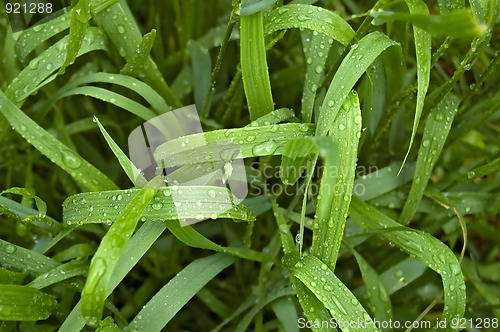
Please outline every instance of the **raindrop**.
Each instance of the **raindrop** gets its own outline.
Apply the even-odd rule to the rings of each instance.
[[[217,193],[213,190],[211,189],[207,191],[208,196],[212,198],[215,198],[216,194]]]
[[[118,33],[122,34],[125,33],[125,29],[122,25],[118,25],[117,28]]]
[[[341,124],[338,125],[338,129],[342,131],[345,129],[345,125],[341,123]]]
[[[62,161],[66,166],[70,168],[75,169],[81,166],[82,162],[81,158],[76,154],[70,150],[68,149],[63,149],[65,150],[61,150],[62,157]]]
[[[6,245],[4,249],[6,253],[11,254],[12,254],[16,251],[16,247],[13,245],[9,244],[7,245]]]

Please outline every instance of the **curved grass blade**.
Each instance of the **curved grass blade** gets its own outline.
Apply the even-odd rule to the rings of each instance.
[[[59,71],[59,74],[63,74],[67,66],[74,62],[82,45],[86,32],[89,27],[89,21],[91,17],[90,8],[90,0],[79,0],[75,6],[71,9],[70,20],[70,30],[68,38],[68,43],[66,53],[66,58]]]
[[[0,257],[0,261],[2,265],[9,266],[18,270],[35,275],[45,273],[57,267],[60,263],[46,256],[39,253],[16,245],[0,239],[0,247],[3,251]]]
[[[121,149],[107,132],[98,119],[94,116],[94,120],[98,125],[100,130],[106,141],[110,147],[117,158],[122,168],[128,177],[134,185],[138,186],[138,183],[144,186],[147,182],[140,172]]]
[[[63,202],[63,222],[68,225],[94,223],[110,223],[119,216],[121,212],[142,189],[127,189],[129,190],[106,191],[95,193],[82,193],[71,196]],[[189,219],[204,218],[230,218],[250,222],[255,221],[255,216],[243,205],[232,206],[225,201],[228,196],[228,189],[223,187],[201,186],[180,186],[174,190],[183,192],[175,194],[177,205],[181,203],[183,218]],[[151,203],[144,208],[143,215],[146,220],[179,220],[179,210],[173,202],[171,188],[164,188],[156,193]]]
[[[448,321],[447,329],[454,330],[451,324],[452,318],[463,317],[465,309],[466,289],[460,265],[453,252],[446,245],[429,234],[421,231],[410,229],[391,219],[370,205],[355,197],[353,197],[351,202],[349,214],[359,225],[368,230],[382,230],[379,234],[387,240],[393,243],[411,256],[424,264],[441,275],[443,284],[444,298],[444,308],[441,321]]]
[[[173,278],[148,302],[127,327],[125,331],[161,331],[177,313],[197,292],[222,271],[234,263],[236,259],[231,256],[218,253],[208,257],[198,259],[194,261],[187,266]]]
[[[305,76],[303,92],[301,101],[302,105],[301,113],[302,117],[302,122],[308,123],[312,121],[313,111],[317,88],[321,82],[324,72],[325,65],[333,39],[325,35],[320,34],[316,31],[302,31],[301,33],[303,48],[307,66]]]
[[[322,302],[317,298],[313,292],[307,288],[303,282],[291,274],[291,280],[296,289],[297,296],[306,316],[310,322],[319,321],[328,321],[331,317]],[[298,254],[295,244],[288,225],[282,212],[276,203],[275,199],[271,198],[271,200],[273,211],[278,227],[280,235],[283,251],[285,255],[294,254]],[[319,332],[326,332],[331,330],[327,328],[318,328],[314,327],[312,331]]]
[[[270,303],[271,306],[274,312],[281,323],[285,332],[299,332],[299,327],[297,326],[298,318],[297,311],[291,297],[282,297],[277,299]]]
[[[426,5],[424,10],[411,10],[419,8],[423,9],[424,7],[418,4],[419,1],[411,0],[406,2],[410,9],[410,14],[398,12],[372,12],[370,15],[374,17],[377,24],[387,21],[401,20],[410,23],[414,25],[414,32],[416,27],[423,30],[432,35],[456,38],[472,38],[482,36],[486,31],[486,27],[475,20],[470,10],[460,10],[438,15],[429,15]]]
[[[154,155],[155,160],[164,162],[171,167],[174,166],[195,163],[203,163],[207,162],[205,154],[196,153],[196,149],[200,147],[200,142],[214,148],[215,149],[220,146],[225,147],[224,143],[231,143],[239,146],[241,154],[241,158],[272,155],[280,155],[284,149],[287,142],[293,139],[313,136],[315,126],[311,124],[304,124],[291,123],[284,124],[261,126],[256,127],[248,126],[241,128],[217,130],[205,133],[191,135],[169,141],[161,145],[155,150]],[[220,156],[213,154],[213,160],[220,159]],[[200,151],[206,151],[206,146],[202,145]],[[190,154],[185,152],[190,150]]]
[[[408,149],[402,163],[400,171],[403,167],[409,155],[417,130],[424,105],[425,99],[429,85],[431,64],[431,37],[430,33],[426,32],[420,27],[414,25],[413,28],[416,53],[417,71],[417,82],[418,86],[417,93],[417,100],[415,113],[412,132]],[[428,9],[425,3],[421,0],[406,0],[407,5],[411,13],[414,14],[429,15]]]
[[[318,141],[320,155],[324,158],[325,163],[319,191],[314,224],[312,247],[312,253],[319,257],[333,272],[338,257],[351,197],[353,191],[358,149],[358,144],[361,131],[362,117],[358,97],[353,90],[344,101],[343,108],[335,120],[330,131],[331,139]]]
[[[50,315],[56,305],[56,301],[51,296],[33,288],[27,286],[15,285],[0,285],[0,320],[11,321],[34,321],[47,319]]]
[[[90,0],[92,12],[94,18],[100,25],[119,52],[128,62],[133,59],[142,40],[142,35],[136,22],[135,18],[130,11],[126,2],[121,1],[95,0]],[[165,81],[155,62],[149,56],[147,61],[144,65],[144,69],[143,73],[145,82],[158,91],[170,106],[175,107],[182,107],[182,103],[178,99],[172,92],[170,88]]]
[[[155,190],[146,186],[132,198],[119,215],[102,240],[91,262],[87,279],[81,295],[81,310],[83,315],[86,319],[88,324],[95,326],[101,320],[104,302],[106,297],[106,292],[111,276],[120,256],[133,233],[139,219],[155,194]]]
[[[41,54],[30,62],[28,66],[24,69],[8,87],[5,93],[17,106],[20,106],[28,96],[37,90],[40,85],[53,73],[59,69],[64,63],[63,51],[68,47],[68,37],[66,36],[50,47]],[[88,41],[83,43],[78,53],[78,56],[97,50],[107,50],[107,38],[101,29],[95,28],[89,28],[86,33],[85,38]]]
[[[371,310],[376,320],[382,322],[389,322],[392,318],[392,306],[388,291],[385,287],[380,276],[356,250],[351,249],[360,269],[365,287],[365,291],[369,301]],[[382,331],[390,331],[387,329],[382,329]]]
[[[210,105],[205,106],[204,104],[208,93],[209,93],[212,82],[212,78],[211,74],[212,70],[212,64],[209,50],[203,47],[195,41],[189,41],[187,46],[191,57],[193,70],[193,77],[196,77],[193,83],[195,104],[200,111],[206,107],[210,108]]]
[[[129,98],[125,97],[118,93],[101,88],[92,86],[86,86],[82,87],[78,87],[64,93],[61,97],[65,97],[73,95],[82,95],[92,97],[110,103],[126,110],[131,113],[136,115],[141,118],[147,121],[155,117],[157,115],[153,111]]]
[[[306,165],[308,161],[311,161],[315,159],[318,153],[317,144],[315,144],[314,140],[305,138],[301,139],[292,140],[286,143],[282,156],[282,163],[279,171],[279,175],[283,183],[287,185],[293,185],[307,169]]]
[[[36,25],[23,31],[17,40],[15,45],[15,49],[20,61],[24,62],[28,55],[39,46],[39,45],[60,32],[70,28],[70,13],[69,11],[45,23]]]
[[[274,107],[268,70],[265,45],[262,12],[258,12],[249,16],[242,16],[240,19],[240,50],[241,54],[240,57],[241,67],[244,89],[251,120],[254,120],[273,111]]]
[[[84,187],[94,191],[103,190],[115,189],[116,185],[107,177],[91,164],[82,158],[51,135],[44,129],[36,123],[17,107],[0,91],[0,111],[8,120],[13,128],[25,139],[43,154],[69,174],[80,184]]]
[[[163,222],[155,221],[150,221],[143,224],[127,243],[125,248],[119,259],[115,269],[109,281],[105,296],[109,296],[112,292],[144,255],[148,249],[152,246],[158,237],[162,234],[165,229]],[[64,321],[59,330],[61,332],[72,332],[81,331],[85,325],[85,320],[82,315],[80,307],[81,301],[75,305],[75,307]]]
[[[308,255],[301,258],[296,254],[291,253],[285,256],[285,265],[290,270],[291,274],[298,278],[325,306],[329,310],[331,314],[340,324],[350,322],[363,322],[370,327],[373,326],[373,331],[380,331],[374,327],[373,322],[370,316],[351,292],[337,277],[320,259],[312,255]],[[361,324],[357,327],[354,323],[354,326],[349,326],[349,331],[366,331],[365,327]]]
[[[342,62],[333,79],[327,92],[319,113],[318,122],[316,129],[316,135],[323,136],[327,134],[330,130],[335,130],[332,126],[344,101],[355,84],[379,54],[387,48],[398,44],[382,33],[378,32],[372,32],[361,39],[358,43],[353,46]]]
[[[269,7],[274,4],[277,0],[242,0],[241,2],[240,13],[241,16],[249,16],[265,9]]]
[[[293,110],[286,108],[282,108],[273,111],[253,121],[245,127],[255,127],[269,125],[276,124],[280,122],[289,120],[293,119],[295,115]]]
[[[27,285],[31,287],[37,289],[41,289],[68,279],[73,277],[86,275],[89,266],[88,261],[72,261],[60,265],[51,270],[40,275]]]
[[[171,109],[159,94],[148,85],[132,77],[120,74],[114,74],[101,72],[87,75],[72,80],[66,84],[51,97],[45,106],[46,109],[51,108],[55,102],[64,96],[70,95],[69,91],[73,90],[76,86],[92,83],[106,83],[115,84],[130,89],[138,94],[148,102],[153,108],[158,116],[159,115],[171,110]]]
[[[402,211],[399,221],[403,224],[407,224],[413,216],[422,198],[425,189],[432,173],[432,171],[440,155],[453,122],[457,110],[459,99],[454,96],[450,96],[450,98],[444,99],[431,113],[428,118],[426,124],[423,137],[416,164],[414,178],[411,189]]]
[[[156,30],[154,29],[148,33],[144,35],[140,44],[136,51],[136,54],[128,60],[124,67],[119,72],[124,75],[128,75],[137,77],[144,68],[144,64],[146,64],[150,53],[154,43],[156,35]]]
[[[269,13],[269,18],[266,22],[265,33],[270,34],[277,31],[293,28],[302,28],[312,30],[327,36],[337,41],[343,45],[347,45],[354,35],[354,31],[348,23],[338,15],[331,11],[320,7],[303,4],[289,4],[273,10]]]
[[[179,223],[175,221],[165,222],[166,226],[173,235],[188,246],[203,249],[212,250],[217,252],[226,253],[245,259],[256,261],[262,261],[262,255],[260,252],[244,247],[224,247],[219,245],[208,239],[196,231],[193,227],[189,226],[181,227]]]

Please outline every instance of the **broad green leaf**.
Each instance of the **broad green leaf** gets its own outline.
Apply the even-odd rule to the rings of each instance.
[[[314,222],[312,253],[321,259],[330,269],[334,270],[340,248],[351,197],[353,191],[360,133],[362,120],[358,97],[355,92],[351,92],[343,104],[343,108],[335,120],[330,131],[331,140],[326,139],[319,141],[319,152],[325,161],[319,192]]]
[[[407,224],[413,216],[420,202],[435,165],[439,157],[453,122],[454,117],[457,110],[458,98],[451,96],[440,103],[429,116],[427,120],[416,164],[414,178],[411,189],[400,217],[399,220],[402,224]]]
[[[343,45],[347,45],[354,35],[354,31],[348,23],[337,14],[329,10],[320,7],[304,4],[289,4],[273,10],[269,13],[269,18],[266,22],[265,33],[270,34],[279,30],[284,30],[294,28],[303,28],[315,31],[329,37]]]
[[[269,77],[266,55],[264,36],[262,12],[257,12],[249,16],[242,16],[240,19],[240,57],[242,76],[246,98],[251,120],[255,120],[264,115],[273,111],[274,107]]]
[[[397,45],[396,43],[380,32],[372,32],[364,37],[356,44],[354,44],[349,52],[342,62],[333,79],[327,92],[321,108],[316,129],[316,134],[322,136],[335,129],[332,128],[334,121],[338,114],[344,101],[355,84],[379,54],[389,47]]]
[[[356,197],[352,197],[349,214],[359,225],[368,230],[376,230],[385,229],[387,230],[378,234],[427,266],[441,275],[443,284],[444,300],[444,307],[441,319],[447,321],[447,328],[454,330],[451,325],[452,318],[463,317],[465,309],[466,289],[460,265],[454,253],[446,245],[429,234],[421,231],[410,229],[391,219],[368,204],[362,201]]]
[[[98,248],[92,259],[89,270],[87,279],[81,295],[82,300],[81,305],[82,314],[86,319],[88,324],[95,326],[101,320],[104,302],[106,297],[106,292],[111,276],[120,256],[133,233],[138,222],[144,211],[155,194],[155,190],[146,186],[136,194],[125,207],[116,219],[106,234],[102,239]]]
[[[194,261],[187,266],[173,278],[157,293],[152,298],[142,309],[127,327],[125,331],[161,331],[177,313],[195,294],[218,274],[229,266],[235,262],[235,258],[231,256],[218,253],[208,257],[198,259]]]
[[[296,254],[289,254],[284,257],[286,267],[290,270],[291,274],[303,282],[306,287],[322,302],[339,324],[339,327],[350,322],[363,322],[375,331],[380,331],[374,327],[373,322],[370,316],[351,292],[347,286],[341,282],[329,267],[313,255],[307,255],[301,258]],[[367,331],[363,324],[350,326],[346,329],[350,331]]]
[[[0,320],[11,321],[34,321],[47,319],[50,315],[56,305],[56,301],[49,295],[28,286],[12,285],[0,285]]]
[[[80,185],[91,190],[115,189],[116,185],[106,176],[92,165],[51,135],[44,129],[36,123],[17,107],[0,91],[0,111],[8,120],[13,128],[25,139],[43,154],[73,177]]]

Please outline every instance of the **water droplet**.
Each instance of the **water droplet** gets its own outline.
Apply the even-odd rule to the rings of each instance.
[[[160,209],[164,206],[160,203],[154,203],[152,206],[153,209],[157,211],[160,210],[162,210]]]
[[[246,137],[246,141],[251,142],[255,140],[256,138],[256,136],[252,135],[250,135]]]
[[[356,115],[354,119],[354,122],[357,124],[361,124],[362,120],[362,116],[360,115]]]
[[[345,125],[341,123],[341,124],[338,125],[338,129],[342,131],[345,129]]]
[[[208,196],[212,198],[215,198],[216,194],[216,192],[214,190],[210,189],[207,191]]]
[[[40,32],[42,30],[43,26],[41,25],[37,25],[33,27],[33,31],[36,32]]]
[[[122,25],[118,25],[117,28],[118,33],[123,34],[125,33],[125,29]]]
[[[315,69],[316,73],[318,73],[318,74],[322,72],[323,71],[323,67],[321,65],[317,65]]]
[[[4,247],[5,252],[9,254],[13,254],[16,250],[17,248],[13,245],[9,244]]]
[[[70,168],[75,169],[81,166],[82,162],[81,158],[75,153],[68,149],[63,149],[65,150],[61,150],[62,157],[62,161],[66,166]]]
[[[39,59],[32,59],[34,60],[30,61],[29,66],[30,69],[35,70],[38,68],[39,64]]]
[[[51,71],[53,69],[53,65],[50,63],[49,62],[46,66],[46,70]]]
[[[253,147],[252,150],[253,154],[256,156],[270,155],[274,152],[276,148],[275,143],[273,140],[268,140]]]
[[[120,194],[118,194],[116,198],[118,201],[122,200],[123,198],[124,197]]]
[[[430,143],[429,139],[424,139],[426,140],[423,140],[422,144],[424,147],[428,147],[430,144]]]

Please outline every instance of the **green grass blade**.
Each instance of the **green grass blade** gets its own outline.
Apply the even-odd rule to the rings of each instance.
[[[273,111],[253,121],[245,127],[255,127],[276,124],[280,122],[291,120],[295,115],[293,110],[286,108],[282,108]]]
[[[315,143],[313,139],[298,139],[289,141],[285,146],[282,156],[282,161],[279,173],[282,182],[287,185],[293,185],[307,169],[306,165],[309,160],[314,160],[318,153],[317,145]]]
[[[300,258],[298,254],[290,254],[285,256],[285,264],[292,274],[304,283],[309,290],[325,305],[336,320],[343,323],[348,322],[363,322],[369,326],[373,323],[370,316],[351,292],[337,277],[321,260],[312,255],[308,255]],[[355,323],[354,326],[350,326],[349,331],[367,331],[363,325],[356,326]],[[379,330],[373,327],[373,331],[379,331]]]
[[[85,86],[83,87],[77,87],[71,90],[64,93],[61,97],[64,97],[74,95],[82,95],[91,97],[105,101],[124,109],[131,113],[136,115],[141,118],[147,121],[155,117],[156,116],[155,112],[140,104],[130,99],[119,94],[102,88],[91,86]]]
[[[392,319],[392,306],[388,291],[383,284],[382,280],[377,272],[368,263],[357,251],[351,250],[359,266],[365,287],[366,294],[369,300],[371,310],[376,320],[382,322],[382,321],[387,322]],[[382,329],[382,331],[390,331],[387,329]]]
[[[95,325],[101,320],[104,302],[106,297],[105,293],[112,273],[123,250],[130,238],[143,212],[146,208],[156,191],[148,187],[145,187],[133,197],[120,214],[106,234],[102,239],[100,244],[92,259],[87,279],[81,296],[82,300],[81,305],[82,314],[86,319],[88,324]]]
[[[41,289],[76,276],[85,276],[88,270],[89,265],[87,261],[72,261],[60,265],[50,271],[47,272],[40,275],[27,285],[31,287],[37,289]]]
[[[194,261],[187,266],[166,284],[143,308],[132,321],[125,331],[161,331],[183,306],[203,287],[218,274],[235,262],[235,258],[230,256],[219,253],[208,257],[198,259]]]
[[[181,211],[182,217],[188,219],[219,218],[230,218],[250,222],[255,221],[255,216],[243,205],[232,206],[225,201],[230,193],[228,189],[224,187],[198,186],[180,186],[176,189],[164,188],[156,193],[151,203],[144,209],[143,216],[148,220],[178,220]],[[82,193],[70,196],[63,202],[63,222],[68,225],[80,225],[90,223],[107,223],[112,222],[140,191],[142,189],[130,189],[126,190],[104,191],[96,193]],[[171,190],[177,190],[176,197],[176,205],[173,201]]]
[[[312,253],[321,259],[330,269],[334,270],[344,232],[345,225],[351,197],[353,191],[359,140],[361,129],[362,120],[358,97],[354,91],[345,100],[343,107],[330,130],[331,140],[317,141],[322,143],[319,147],[320,155],[324,158],[325,163],[319,191],[314,224],[312,248]]]
[[[277,31],[295,28],[302,28],[312,30],[327,36],[337,41],[343,45],[347,45],[354,35],[354,31],[348,23],[337,14],[329,10],[315,6],[303,4],[289,4],[278,8],[271,11],[265,29],[266,34],[270,34]]]
[[[18,270],[28,272],[35,275],[45,273],[57,267],[60,263],[48,257],[36,252],[16,245],[0,239],[0,246],[3,250],[3,252],[0,256],[0,261],[3,265],[12,267]]]
[[[408,149],[403,161],[401,168],[403,168],[411,149],[419,123],[423,108],[429,84],[431,64],[431,37],[430,33],[426,32],[421,28],[414,25],[413,28],[416,52],[417,72],[418,89],[417,92],[417,101],[414,119],[412,132]],[[406,0],[407,5],[411,14],[415,13],[425,15],[429,15],[428,9],[425,3],[420,0]]]
[[[283,327],[284,331],[289,332],[299,332],[299,329],[297,325],[298,319],[297,312],[294,304],[290,297],[283,297],[274,301],[270,304],[273,310],[277,317],[280,321]]]
[[[362,227],[369,230],[388,230],[378,233],[387,240],[393,243],[407,253],[441,275],[443,284],[444,298],[444,308],[441,319],[442,321],[446,320],[448,325],[447,328],[454,330],[451,326],[452,319],[458,317],[463,317],[465,309],[466,290],[464,280],[459,262],[452,251],[444,244],[429,234],[424,232],[410,229],[391,219],[368,204],[353,196],[351,203],[349,215]]]
[[[305,315],[310,322],[319,321],[328,321],[331,317],[323,304],[312,291],[308,289],[302,281],[292,275],[291,280],[296,289],[297,296]],[[275,199],[271,199],[272,206],[274,214],[278,227],[282,245],[283,251],[285,255],[294,254],[298,254],[294,240],[291,234],[290,229],[282,212],[276,203]],[[313,328],[313,331],[318,332],[323,332],[330,331],[330,329],[321,327],[319,328]]]
[[[30,62],[28,66],[24,69],[8,87],[5,93],[17,106],[21,105],[27,97],[37,90],[42,83],[53,73],[59,69],[64,63],[63,51],[68,47],[68,37],[64,37],[46,50],[41,54]],[[89,28],[86,33],[85,38],[88,41],[83,43],[78,53],[78,56],[97,50],[107,50],[107,39],[101,29],[95,28]]]
[[[70,27],[70,13],[69,11],[48,22],[36,25],[25,30],[21,33],[16,42],[15,49],[18,56],[21,61],[24,62],[28,55],[42,43],[60,32],[64,31]]]
[[[453,96],[442,101],[429,116],[427,120],[422,141],[417,160],[413,183],[399,220],[403,224],[407,224],[413,216],[420,202],[435,165],[441,153],[454,119],[459,101],[457,97]]]
[[[0,285],[0,320],[11,321],[34,321],[47,319],[50,315],[56,305],[56,301],[49,295],[30,287],[17,285]]]
[[[77,4],[71,9],[70,22],[70,30],[69,34],[65,60],[60,69],[58,74],[63,74],[67,66],[74,62],[77,56],[85,37],[86,32],[89,27],[89,21],[91,17],[90,8],[90,0],[79,0]]]
[[[283,151],[287,142],[293,139],[313,136],[315,126],[311,124],[290,123],[288,124],[268,125],[256,127],[248,126],[241,128],[217,130],[205,133],[191,135],[169,141],[161,145],[155,150],[154,155],[155,160],[159,161],[163,161],[170,166],[182,165],[192,163],[204,163],[208,161],[205,159],[207,147],[204,144],[206,143],[215,149],[219,146],[225,147],[224,143],[236,144],[240,149],[242,159],[243,158],[272,155],[280,155]],[[218,160],[219,156],[214,155],[212,160]],[[196,153],[196,151],[206,152],[204,154]],[[201,141],[203,145],[199,145]],[[192,153],[185,153],[189,151]]]
[[[252,121],[275,110],[273,101],[267,63],[264,36],[262,12],[258,12],[249,16],[242,16],[240,19],[240,50],[241,54],[240,58],[243,81],[250,117]]]
[[[274,4],[277,0],[243,0],[241,4],[240,13],[241,16],[249,16],[265,9],[269,7]]]
[[[142,36],[135,19],[130,12],[126,2],[120,1],[119,2],[103,0],[89,0],[91,4],[92,12],[94,18],[102,27],[111,41],[119,52],[128,62],[132,60],[136,54],[142,40]],[[162,95],[170,106],[175,107],[182,107],[182,103],[178,99],[172,92],[170,88],[165,81],[155,62],[154,62],[150,56],[144,66],[144,81],[147,83]]]
[[[0,111],[9,121],[12,127],[25,139],[53,162],[69,174],[80,184],[84,187],[94,191],[110,189],[115,189],[116,185],[107,177],[92,165],[63,144],[51,135],[44,129],[36,123],[17,107],[0,91]]]
[[[147,62],[156,37],[156,31],[154,28],[152,31],[144,35],[141,42],[134,55],[130,58],[128,60],[124,67],[120,71],[121,74],[135,77],[140,76],[140,71],[144,70],[144,66]]]
[[[313,112],[316,95],[316,91],[324,74],[325,65],[333,39],[317,32],[318,31],[303,31],[301,34],[305,58],[307,64],[302,97],[302,107],[301,111],[302,117],[302,121],[307,123],[312,121]]]
[[[321,136],[326,135],[328,131],[332,130],[333,123],[344,101],[355,84],[379,54],[389,47],[398,44],[380,32],[372,32],[363,38],[356,44],[354,44],[350,51],[342,62],[331,83],[321,107],[316,130],[316,134]]]
[[[105,295],[109,296],[112,292],[144,255],[149,248],[150,248],[165,229],[163,222],[155,221],[150,221],[150,222],[143,224],[128,242],[119,259],[115,269],[110,279]],[[85,325],[85,319],[83,318],[80,306],[81,300],[72,310],[59,329],[60,332],[64,332],[81,331]]]
[[[98,117],[94,117],[94,121],[98,124],[100,130],[106,141],[112,150],[114,154],[118,160],[122,168],[129,178],[133,184],[137,186],[137,182],[143,185],[147,182],[138,169],[134,165],[127,156],[115,142],[105,129],[97,118]]]
[[[212,82],[212,62],[208,50],[195,41],[190,41],[188,44],[188,48],[191,56],[193,71],[193,77],[197,78],[193,81],[194,89],[194,94],[195,104],[198,110],[204,110],[205,105],[204,104],[206,96],[210,89]],[[206,107],[211,107],[208,104]]]

